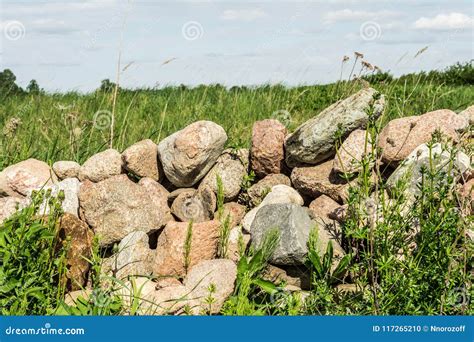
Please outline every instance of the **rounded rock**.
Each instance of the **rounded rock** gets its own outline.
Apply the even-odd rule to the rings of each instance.
[[[189,187],[195,184],[205,176],[215,163],[223,151],[227,140],[227,136],[223,128],[214,122],[208,121],[198,121],[171,135],[160,142],[158,146],[159,156],[165,174],[168,180],[177,187]]]

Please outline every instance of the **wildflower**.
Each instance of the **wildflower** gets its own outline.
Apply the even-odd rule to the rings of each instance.
[[[77,138],[79,138],[80,137],[82,133],[82,129],[79,127],[75,127],[73,130],[73,135]]]
[[[347,62],[350,58],[349,57],[345,55],[343,58],[342,62],[344,63]]]
[[[365,61],[361,61],[361,63],[363,67],[368,69],[369,70],[373,70],[374,68],[370,63]]]
[[[6,122],[6,123],[3,129],[3,135],[10,137],[14,135],[18,128],[21,124],[21,119],[13,117]]]
[[[359,58],[364,58],[364,55],[363,54],[358,52],[354,52],[354,54],[357,60]]]

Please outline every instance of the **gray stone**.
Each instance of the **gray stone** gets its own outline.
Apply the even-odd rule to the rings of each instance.
[[[373,105],[372,115],[377,117],[382,113],[384,106],[384,97],[374,89],[370,88],[366,88],[347,98],[332,105],[324,110],[316,116],[298,127],[295,132],[288,137],[285,142],[286,158],[286,162],[289,167],[293,167],[302,164],[309,164],[314,165],[335,155],[335,146],[338,132],[342,133],[342,138],[346,137],[354,130],[360,128],[366,128],[369,118],[369,113]]]
[[[257,249],[262,243],[267,233],[273,229],[277,229],[281,235],[277,246],[273,254],[270,259],[270,263],[278,265],[299,265],[304,263],[308,251],[307,244],[311,228],[316,224],[311,220],[308,210],[296,204],[271,204],[263,206],[259,209],[251,226],[252,246]]]
[[[209,188],[205,188],[200,191],[192,189],[180,193],[173,202],[171,209],[172,214],[176,216],[180,221],[185,222],[192,220],[194,222],[201,222],[211,220],[215,209],[216,201],[214,193]]]
[[[215,163],[223,151],[227,139],[227,135],[222,127],[210,121],[198,121],[171,135],[160,142],[158,146],[159,156],[167,179],[173,184],[178,187],[189,187],[195,184],[205,176]]]
[[[246,232],[250,232],[251,227],[254,219],[259,209],[268,204],[294,203],[302,206],[304,204],[304,200],[298,192],[289,186],[281,184],[272,187],[270,191],[263,199],[261,203],[256,207],[249,211],[244,217],[242,221],[242,226]]]
[[[224,194],[224,201],[231,201],[237,197],[241,189],[241,185],[244,177],[247,173],[247,170],[237,154],[229,150],[221,155],[214,166],[204,178],[200,184],[199,189],[206,187],[212,190],[216,195],[218,191],[217,186],[217,177],[219,176],[221,180]]]
[[[418,146],[401,164],[392,174],[387,181],[388,190],[390,195],[393,195],[393,191],[398,188],[397,183],[406,183],[406,188],[404,192],[409,203],[413,203],[415,196],[421,192],[418,187],[422,179],[422,168],[429,170],[431,164],[435,172],[449,172],[456,182],[462,175],[471,169],[469,157],[459,150],[454,157],[452,170],[450,167],[450,160],[451,156],[450,151],[444,148],[439,143],[432,146],[431,151],[432,158],[430,158],[430,148],[425,144]]]
[[[149,276],[152,272],[154,255],[153,251],[149,248],[149,239],[146,233],[139,231],[135,231],[124,237],[118,246],[118,253],[116,257],[115,263],[117,270],[116,276],[120,279],[130,276]]]
[[[191,268],[184,281],[184,285],[190,292],[189,296],[192,303],[191,309],[194,314],[215,314],[219,313],[224,303],[233,292],[237,275],[237,266],[233,261],[225,259],[215,259],[202,261]],[[211,296],[213,300],[210,304],[206,299]],[[214,292],[210,294],[209,289],[212,284]]]

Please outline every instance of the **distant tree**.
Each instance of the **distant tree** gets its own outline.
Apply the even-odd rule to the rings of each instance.
[[[15,82],[16,81],[16,77],[13,72],[9,69],[4,69],[0,74],[0,96],[5,96],[14,94],[14,95],[23,93],[24,92],[22,88],[18,86]]]
[[[99,89],[99,91],[104,92],[112,92],[115,88],[116,84],[108,79],[105,79],[101,81],[101,85]]]
[[[36,80],[32,79],[29,83],[27,87],[26,86],[26,91],[30,94],[38,94],[42,91],[41,90]]]

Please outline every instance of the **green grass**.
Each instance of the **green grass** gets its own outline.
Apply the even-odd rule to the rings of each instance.
[[[357,91],[366,81],[361,80],[327,85],[304,86],[289,88],[279,85],[265,85],[258,87],[234,87],[229,89],[219,85],[193,87],[170,87],[159,89],[120,90],[117,101],[113,143],[113,147],[121,151],[137,141],[148,138],[157,142],[174,132],[197,120],[211,120],[223,126],[229,137],[228,146],[249,146],[252,126],[255,121],[267,118],[279,118],[292,130],[337,100]],[[113,92],[96,91],[88,94],[69,93],[61,94],[40,93],[0,96],[0,170],[16,162],[32,157],[49,162],[61,160],[74,160],[81,163],[94,154],[109,147],[110,135],[108,112],[112,111]],[[396,117],[422,114],[429,111],[444,108],[459,111],[474,103],[474,92],[471,85],[449,85],[434,81],[426,75],[421,74],[415,77],[378,82],[371,85],[387,96],[387,109],[381,121],[385,122]],[[95,122],[94,117],[98,112],[102,113]],[[11,121],[15,118],[20,120],[18,125]]]

